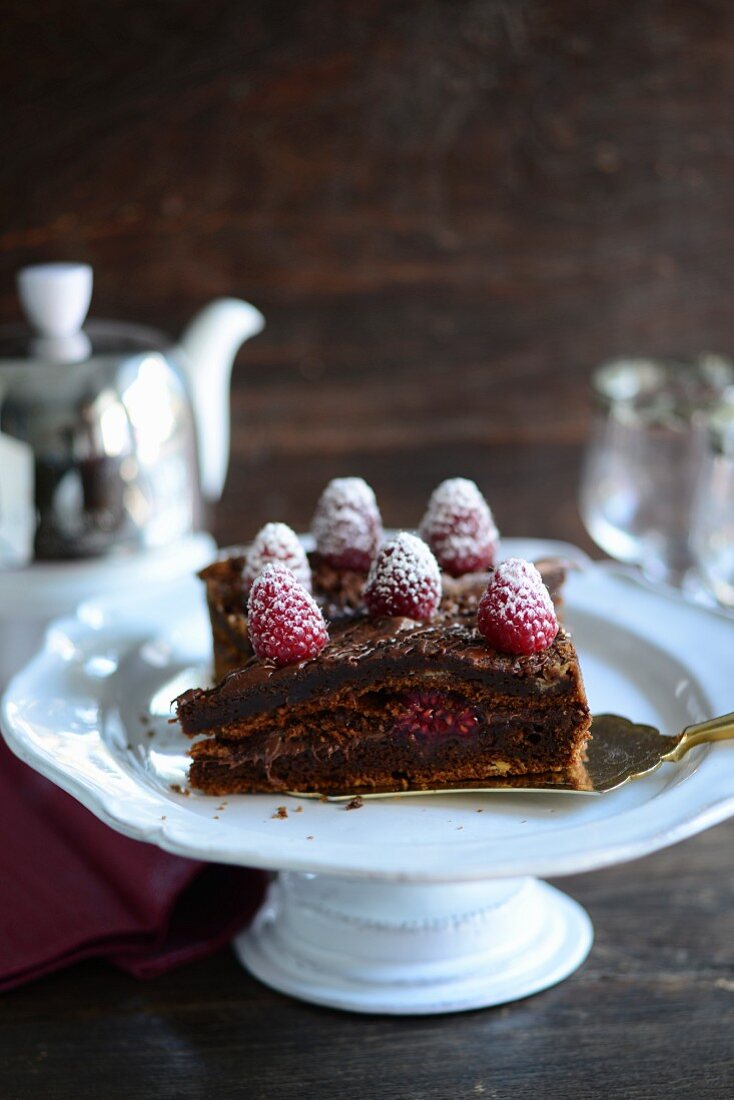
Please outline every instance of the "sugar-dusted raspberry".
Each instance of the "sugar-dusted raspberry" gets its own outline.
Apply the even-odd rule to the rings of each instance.
[[[247,595],[254,581],[267,563],[280,562],[288,567],[302,586],[310,593],[312,589],[311,569],[304,549],[294,531],[284,523],[270,521],[259,531],[249,548],[243,572],[243,589]]]
[[[249,633],[255,654],[260,658],[269,659],[280,666],[315,658],[328,642],[327,626],[320,610],[309,593],[299,583],[289,568],[281,563],[270,563],[265,566],[252,585],[248,610]]]
[[[317,550],[326,561],[335,568],[367,572],[383,538],[382,521],[373,490],[363,479],[355,477],[333,479],[325,488],[318,502],[311,525]]]
[[[420,621],[429,621],[437,610],[441,597],[441,578],[437,562],[427,545],[419,538],[407,532],[401,532],[381,547],[370,571],[364,591],[364,598],[370,617],[403,616]]]
[[[476,713],[465,698],[458,694],[435,691],[417,691],[407,695],[404,700],[404,710],[395,723],[394,732],[414,738],[447,737],[460,738],[475,733],[479,726],[479,720]]]
[[[530,562],[517,558],[511,558],[498,564],[479,603],[477,614],[477,626],[490,645],[502,652],[526,655],[546,649],[553,641],[558,631],[558,623],[551,598],[536,567]]]
[[[487,502],[474,482],[464,478],[453,478],[444,481],[434,490],[418,532],[432,549],[442,569],[453,576],[485,570],[494,563],[499,535]]]

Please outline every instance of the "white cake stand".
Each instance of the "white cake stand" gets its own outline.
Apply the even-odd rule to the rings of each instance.
[[[187,743],[170,719],[170,700],[187,686],[205,681],[209,661],[209,630],[199,586],[187,580],[141,601],[134,593],[84,604],[75,618],[59,621],[49,632],[44,650],[12,681],[3,701],[3,732],[14,751],[119,831],[188,857],[278,870],[264,906],[234,946],[245,965],[265,983],[305,1000],[353,1011],[420,1014],[463,1010],[515,1000],[560,981],[582,963],[593,941],[590,920],[578,904],[541,880],[634,859],[707,828],[734,813],[734,743],[713,744],[610,795],[455,794],[369,802],[351,812],[343,805],[262,795],[219,799],[174,789],[186,787]],[[672,733],[689,723],[732,709],[731,682],[734,624],[731,619],[636,584],[633,580],[589,563],[568,579],[565,614],[578,646],[593,710],[619,712]],[[559,545],[529,541],[505,543],[505,554],[537,557],[559,551]]]

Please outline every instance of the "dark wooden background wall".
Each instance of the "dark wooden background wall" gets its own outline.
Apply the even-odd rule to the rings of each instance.
[[[491,500],[497,482],[512,482],[498,519],[505,532],[582,537],[574,503],[579,457],[588,423],[587,377],[593,363],[621,352],[732,350],[734,7],[720,0],[599,2],[584,0],[195,0],[3,0],[0,317],[15,318],[13,273],[21,263],[58,258],[90,260],[96,269],[95,314],[149,321],[174,332],[211,295],[241,294],[262,307],[268,330],[239,357],[235,371],[233,467],[216,526],[223,540],[249,535],[268,516],[304,524],[323,481],[337,473],[361,473],[376,485],[388,523],[416,520],[426,493],[440,477],[460,473],[478,478]]]

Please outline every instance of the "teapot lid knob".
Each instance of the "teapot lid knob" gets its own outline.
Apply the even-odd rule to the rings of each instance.
[[[56,359],[81,358],[89,349],[89,341],[80,331],[86,318],[91,299],[93,277],[91,265],[81,263],[63,263],[59,262],[27,266],[17,273],[17,287],[21,305],[28,321],[38,334],[37,350]]]

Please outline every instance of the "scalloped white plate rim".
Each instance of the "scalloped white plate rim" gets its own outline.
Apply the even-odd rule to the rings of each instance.
[[[654,777],[636,782],[650,790],[650,800],[601,821],[568,825],[531,839],[504,838],[406,844],[397,839],[388,845],[371,843],[367,826],[365,840],[340,842],[322,834],[319,839],[251,836],[242,828],[190,812],[186,798],[146,785],[124,767],[98,728],[75,740],[73,757],[59,751],[61,713],[43,725],[29,711],[29,702],[70,708],[64,714],[77,717],[96,700],[93,693],[73,704],[66,695],[44,695],[55,676],[71,691],[74,664],[68,649],[75,641],[94,646],[96,624],[122,606],[120,595],[83,604],[74,617],[58,621],[49,630],[44,648],[10,683],[2,701],[2,726],[7,743],[20,758],[68,792],[114,829],[179,855],[202,860],[262,867],[402,881],[447,882],[525,875],[558,876],[590,870],[637,858],[682,840],[734,815],[734,742],[698,749],[682,778],[654,788]],[[640,641],[686,667],[710,715],[731,709],[732,662],[734,630],[731,618],[638,584],[630,576],[616,574],[608,563],[594,564],[578,549],[562,542],[505,539],[503,553],[532,557],[562,553],[582,566],[569,577],[566,594],[569,613],[601,615],[607,624],[633,633]],[[126,614],[139,614],[141,631],[159,635],[165,622],[151,623],[151,609],[125,597]],[[193,580],[164,592],[170,609],[192,596]],[[400,813],[418,811],[425,798],[389,802]],[[236,795],[267,812],[273,805],[273,797]],[[484,798],[516,798],[505,793]],[[550,795],[559,806],[562,796]],[[222,801],[211,797],[212,808]]]

